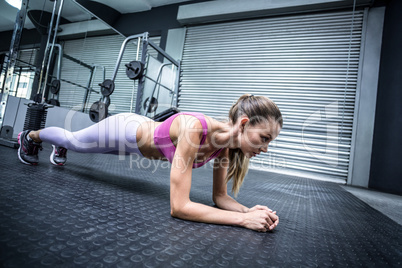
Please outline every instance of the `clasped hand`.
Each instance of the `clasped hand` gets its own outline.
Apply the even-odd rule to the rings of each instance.
[[[273,211],[266,206],[257,205],[249,209],[247,213],[245,213],[245,218],[244,225],[245,227],[256,231],[263,232],[271,231],[277,226],[279,222],[279,218],[276,214],[276,211]]]

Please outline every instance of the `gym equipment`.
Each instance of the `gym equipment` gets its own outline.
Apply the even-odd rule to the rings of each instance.
[[[68,83],[72,85],[86,89],[90,91],[95,92],[99,94],[99,92],[90,87],[87,87],[73,82],[65,79],[60,78],[59,81],[62,81]],[[52,84],[47,84],[50,86],[52,86]]]
[[[37,130],[41,129],[45,127],[45,125],[47,114],[47,109],[52,107],[46,104],[40,103],[30,103],[26,104],[28,107],[26,115],[24,125],[24,129],[22,130]]]
[[[3,123],[3,120],[5,113],[9,92],[12,84],[14,69],[17,57],[22,33],[24,26],[28,4],[29,0],[22,0],[21,7],[19,11],[17,12],[15,25],[10,45],[10,48],[7,60],[5,71],[5,75],[0,106],[0,127]]]
[[[101,86],[101,91],[102,95],[106,97],[110,96],[113,92],[115,87],[114,81],[110,79],[106,79],[104,82],[99,84],[100,88]]]
[[[53,106],[60,106],[60,102],[59,102],[57,93],[59,92],[61,83],[60,84],[60,80],[56,79],[57,80],[53,80],[51,84],[49,85],[50,89],[50,92],[53,94],[53,98],[50,99],[45,102]],[[55,94],[56,96],[56,98],[54,98]]]
[[[103,80],[105,80],[105,73],[106,71],[104,66],[94,65],[92,65],[90,69],[90,73],[87,85],[84,87],[80,85],[77,84],[77,86],[81,87],[86,89],[86,90],[83,101],[82,110],[80,111],[85,112],[87,105],[89,99],[92,92],[99,94],[100,92],[93,89],[93,86],[95,74],[99,67],[100,68],[103,70]],[[87,67],[85,63],[80,62],[81,65]],[[71,81],[65,81],[68,83]]]
[[[50,85],[50,90],[52,94],[57,94],[59,92],[60,88],[61,85],[60,80],[56,79],[57,80],[53,80]]]
[[[150,56],[147,64],[149,70],[145,80],[143,84],[144,91],[144,95],[151,90],[150,96],[145,100],[154,98],[160,99],[163,104],[165,99],[165,107],[166,105],[166,100],[172,99],[170,100],[173,101],[172,96],[174,96],[174,93],[172,89],[174,83],[170,80],[165,78],[174,78],[174,75],[169,68],[164,68],[173,64],[171,63],[164,63],[162,64],[157,60]],[[148,116],[148,114],[152,112],[156,112],[156,108],[152,110],[149,109],[144,105],[144,115]],[[167,89],[161,92],[161,87]],[[173,103],[168,103],[169,107]],[[154,72],[155,69],[158,72]],[[150,105],[149,101],[147,105]]]
[[[13,128],[14,127],[5,125],[1,127],[0,136],[0,138],[11,140],[13,135]]]
[[[64,0],[54,1],[53,8],[48,31],[48,36],[46,44],[45,53],[42,63],[40,72],[39,81],[37,92],[42,94],[42,101],[46,100],[45,99],[46,90],[47,82],[49,75],[50,62],[53,54],[54,48],[57,46],[56,41],[57,33],[61,15],[62,7],[63,9]],[[58,3],[59,4],[57,13],[56,11]],[[61,50],[60,48],[59,54],[61,54]],[[46,65],[46,70],[44,69]]]
[[[158,114],[151,118],[155,121],[158,122],[162,122],[164,121],[171,116],[175,114],[180,112],[180,110],[174,107],[172,107]]]
[[[125,64],[126,68],[126,73],[128,77],[129,78],[133,80],[141,79],[143,75],[144,69],[144,65],[142,62],[138,61],[132,61],[128,64]]]
[[[137,113],[150,117],[150,113],[156,114],[161,113],[164,109],[168,109],[172,107],[177,107],[179,92],[179,78],[181,66],[179,61],[174,60],[165,52],[160,48],[154,44],[148,39],[144,40],[142,55],[147,55],[146,59],[145,72],[142,79],[139,80],[137,95],[136,112]],[[148,48],[155,49],[158,53],[158,55],[163,57],[166,61],[162,62],[148,54]],[[155,97],[158,101],[158,105],[155,109],[150,109],[146,106],[152,103],[146,99],[151,100]],[[146,105],[141,105],[141,103],[145,103]]]
[[[38,93],[39,94],[37,94],[33,97],[33,101],[37,103],[41,103],[42,99],[42,95]]]
[[[59,100],[55,99],[49,99],[47,102],[49,105],[56,106],[60,107],[60,103]]]
[[[105,103],[100,100],[93,103],[91,107],[90,106],[89,116],[91,120],[92,121],[96,123],[106,118],[108,114],[108,107],[110,103],[109,101],[109,104]]]
[[[158,100],[154,97],[147,97],[143,104],[143,107],[146,112],[146,114],[153,112],[155,112],[158,106]]]
[[[92,65],[90,71],[89,79],[86,88],[85,87],[86,91],[83,101],[82,112],[85,112],[88,101],[92,92],[99,94],[100,92],[93,89],[94,78],[96,73],[98,69],[102,69],[103,79],[104,82],[105,80],[106,70],[104,66],[96,65]],[[109,97],[107,97],[109,100],[110,101]]]
[[[92,92],[99,94],[100,92],[93,89],[94,78],[96,73],[99,69],[101,69],[103,74],[103,79],[105,82],[105,75],[106,71],[104,66],[96,65],[90,65],[83,62],[67,54],[63,53],[62,52],[62,57],[65,58],[86,68],[89,69],[90,72],[87,84],[84,86],[68,80],[60,78],[56,78],[66,83],[85,89],[86,91],[84,95],[82,107],[81,112],[85,112],[87,108],[88,101]],[[105,93],[110,90],[110,92],[109,96],[113,91],[108,88],[108,82],[106,82],[107,89],[104,89]],[[114,90],[114,86],[113,84],[113,88]]]
[[[99,85],[103,96],[108,97],[114,92],[114,83],[126,46],[131,40],[138,39],[137,48],[137,60],[125,64],[126,70],[126,74],[130,80],[138,80],[137,98],[135,108],[135,113],[142,114],[147,116],[151,113],[157,113],[161,108],[165,107],[168,109],[172,107],[177,107],[178,101],[179,86],[180,62],[175,60],[163,50],[149,39],[149,32],[144,33],[127,37],[122,44],[111,79],[106,80]],[[167,62],[161,63],[149,55],[148,51],[148,47],[155,49]],[[154,69],[158,70],[155,76],[149,75],[149,71]],[[166,80],[168,76],[173,82],[168,85],[162,81]],[[138,55],[141,44],[142,46],[141,61],[138,60]],[[146,94],[146,88],[151,88],[150,94]],[[161,88],[166,89],[164,94],[161,94]],[[171,66],[172,70],[164,67]],[[92,109],[94,112],[98,109]],[[94,104],[94,108],[98,107]],[[162,95],[165,99],[161,98]]]
[[[40,94],[40,93],[35,96],[34,101],[38,102],[42,102],[42,96],[44,96],[44,101],[52,107],[55,106],[60,106],[60,103],[58,99],[59,98],[58,93],[60,90],[61,85],[60,78],[61,69],[62,53],[62,48],[60,44],[52,44],[52,47],[54,47],[59,50],[58,51],[57,64],[57,70],[55,79],[50,83],[47,83],[44,92],[44,94]],[[49,56],[51,61],[56,60],[56,59],[52,57],[55,55],[51,55]],[[48,99],[49,92],[49,90],[52,95],[52,98]],[[45,74],[51,78],[55,78],[49,74]],[[49,64],[51,64],[50,61]],[[37,96],[39,95],[40,97]]]
[[[63,49],[60,44],[55,44],[51,45],[58,49],[57,66],[56,76],[48,74],[50,78],[54,79],[52,82],[47,84],[49,90],[46,89],[45,92],[49,91],[53,94],[52,98],[46,101],[46,103],[56,106],[60,106],[59,97],[58,93],[60,89],[61,85],[61,81],[75,86],[80,87],[86,90],[84,96],[83,103],[81,111],[85,112],[88,100],[92,91],[98,94],[100,93],[92,88],[94,80],[95,73],[100,67],[103,71],[103,79],[105,79],[105,67],[97,65],[90,65],[83,62],[69,55],[63,53]],[[89,78],[86,86],[61,78],[61,66],[62,58],[65,58],[86,68],[90,70]],[[109,91],[110,95],[113,90],[110,90],[108,84],[104,90],[105,92]],[[114,84],[113,87],[114,90]]]

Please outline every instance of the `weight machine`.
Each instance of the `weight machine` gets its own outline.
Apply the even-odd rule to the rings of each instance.
[[[135,109],[135,113],[144,115],[158,121],[162,121],[169,116],[178,112],[177,108],[179,93],[179,79],[181,68],[180,61],[176,61],[162,49],[149,39],[149,32],[144,33],[127,37],[122,44],[111,79],[106,79],[103,83],[99,84],[101,91],[103,97],[92,105],[89,114],[92,121],[97,122],[107,117],[108,113],[108,103],[110,103],[110,95],[115,91],[115,81],[126,47],[130,41],[137,39],[137,59],[126,64],[126,74],[130,80],[138,80],[138,86]],[[164,62],[162,63],[150,56],[148,52],[149,48],[155,49],[163,58]],[[140,48],[142,48],[141,59],[137,60]],[[133,102],[134,91],[133,93],[131,103]]]
[[[54,78],[51,83],[47,83],[46,86],[50,88],[50,92],[53,95],[51,99],[47,100],[46,95],[48,95],[48,89],[45,90],[45,99],[48,104],[56,106],[60,106],[58,99],[58,93],[60,89],[61,85],[61,81],[69,84],[75,86],[82,88],[86,90],[84,96],[81,111],[85,112],[91,92],[99,93],[99,92],[93,89],[94,78],[97,71],[100,69],[103,75],[103,81],[105,78],[106,70],[104,66],[98,65],[90,65],[83,62],[67,54],[63,53],[63,47],[59,44],[53,45],[56,47],[58,52],[56,62],[57,62],[56,69],[56,76],[49,75],[49,77]],[[71,81],[66,79],[61,78],[61,66],[62,58],[65,58],[75,63],[88,69],[89,71],[89,76],[87,84],[85,86]]]
[[[14,71],[15,64],[17,59],[17,55],[24,25],[25,21],[28,3],[28,0],[22,0],[21,7],[16,16],[16,21],[11,42],[10,47],[8,58],[6,63],[4,84],[2,90],[2,97],[0,105],[0,124],[1,128],[0,133],[4,130],[10,126],[3,126],[5,112],[9,94],[12,82],[12,78]],[[12,147],[16,147],[17,144],[15,142],[5,139],[1,139],[0,142],[1,144]]]
[[[162,121],[171,115],[178,112],[177,108],[179,93],[179,79],[181,67],[179,61],[175,60],[162,49],[150,40],[148,32],[131,36],[125,39],[121,47],[117,61],[111,79],[105,79],[105,68],[101,66],[94,66],[86,64],[77,59],[63,53],[62,48],[56,41],[57,33],[64,1],[58,0],[54,3],[49,25],[46,45],[39,75],[39,82],[36,88],[33,88],[34,102],[28,104],[26,118],[30,118],[27,123],[37,122],[36,126],[29,125],[30,130],[42,128],[47,116],[47,108],[60,105],[58,95],[61,85],[61,81],[86,89],[82,107],[82,112],[86,111],[89,98],[92,92],[101,93],[102,97],[90,107],[89,114],[91,120],[97,122],[107,117],[110,103],[110,96],[115,88],[115,81],[126,47],[130,41],[137,39],[137,58],[125,65],[128,78],[138,82],[135,105],[135,113],[147,116],[157,121]],[[3,126],[4,117],[12,80],[13,73],[19,70],[14,70],[21,37],[27,12],[29,0],[22,0],[21,8],[18,13],[7,59],[5,63],[5,76],[2,90],[0,108],[0,125],[3,130],[7,130],[7,136],[11,136],[9,126]],[[61,63],[63,57],[88,68],[90,72],[88,83],[84,86],[61,78]],[[100,92],[93,90],[94,74],[98,70],[102,70],[104,82],[100,84]],[[148,53],[148,49],[154,49],[163,59],[162,63]],[[132,94],[130,112],[133,110],[135,92],[133,88]],[[52,75],[49,71],[53,69],[56,65],[56,74]],[[141,58],[138,57],[141,48]],[[0,133],[6,132],[0,129]],[[47,98],[52,94],[50,100]]]

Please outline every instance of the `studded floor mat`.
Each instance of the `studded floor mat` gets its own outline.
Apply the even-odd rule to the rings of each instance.
[[[0,265],[6,267],[324,267],[402,267],[402,227],[389,218],[344,190],[338,184],[251,170],[236,200],[249,207],[259,204],[266,205],[277,211],[280,221],[278,227],[271,233],[260,233],[237,227],[198,223],[171,218],[169,204],[169,171],[167,163],[125,156],[82,154],[68,152],[68,164],[62,168],[49,164],[50,146],[45,144],[45,149],[40,152],[40,162],[38,166],[27,166],[20,163],[15,149],[0,146]],[[193,171],[191,199],[211,206],[212,175],[211,167],[205,167]]]

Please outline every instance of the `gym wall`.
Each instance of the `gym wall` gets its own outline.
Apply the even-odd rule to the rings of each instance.
[[[389,2],[386,9],[384,25],[383,43],[382,48],[376,111],[374,135],[369,187],[383,191],[402,195],[402,141],[401,137],[402,129],[402,107],[401,103],[402,97],[402,37],[400,33],[402,32],[402,2],[395,0]]]

